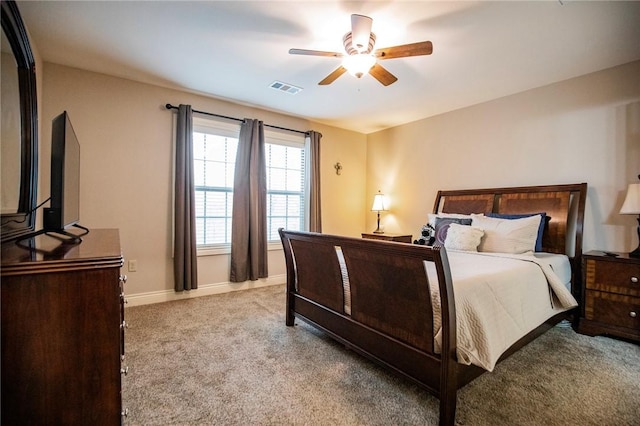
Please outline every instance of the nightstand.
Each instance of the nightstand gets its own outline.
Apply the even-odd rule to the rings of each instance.
[[[591,251],[583,255],[583,303],[582,312],[578,327],[578,332],[589,335],[607,334],[632,340],[640,341],[640,258],[629,257],[626,253],[615,253],[619,256],[607,256],[604,252],[596,251]]]
[[[362,238],[367,239],[375,239],[380,240],[400,242],[407,243],[412,243],[412,234],[391,234],[385,233],[381,234],[373,233],[362,233]]]

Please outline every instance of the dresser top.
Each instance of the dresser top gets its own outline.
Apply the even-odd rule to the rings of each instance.
[[[584,253],[583,252],[583,257],[596,259],[600,260],[615,261],[634,264],[640,264],[640,258],[636,257],[631,257],[628,253],[618,252],[609,252],[594,250]],[[607,253],[615,254],[615,256],[608,254]]]
[[[120,267],[123,263],[119,238],[119,233],[117,229],[92,229],[89,233],[81,237],[83,242],[76,244],[63,242],[55,237],[43,234],[33,238],[22,241],[20,245],[15,242],[2,243],[0,272],[2,276],[9,275],[59,271],[68,269],[108,267]]]

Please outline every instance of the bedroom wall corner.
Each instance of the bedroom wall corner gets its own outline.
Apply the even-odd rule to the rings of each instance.
[[[315,126],[323,135],[321,147],[322,199],[322,210],[323,232],[332,234],[359,237],[365,226],[365,219],[362,213],[369,201],[366,197],[366,174],[367,138],[365,134],[318,124]],[[341,167],[338,174],[335,168],[336,163],[340,163]]]
[[[416,234],[425,222],[425,215],[432,210],[435,194],[438,189],[452,189],[573,183],[587,182],[589,186],[585,216],[584,250],[597,249],[628,252],[637,246],[635,234],[635,217],[618,215],[628,183],[635,182],[640,171],[640,86],[640,60],[630,63],[417,121],[369,135],[367,146],[367,189],[370,193],[379,186],[391,196],[394,204],[393,213],[385,218],[390,231]],[[367,216],[367,227],[374,226],[375,217]]]

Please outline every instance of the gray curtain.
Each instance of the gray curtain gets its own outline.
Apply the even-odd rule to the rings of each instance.
[[[266,211],[266,197],[267,193],[265,147],[263,122],[258,120],[246,119],[241,126],[235,168],[233,199],[230,282],[254,281],[268,276],[267,263],[267,234]]]
[[[175,291],[197,289],[197,268],[196,235],[193,149],[192,124],[192,106],[180,104],[178,108],[175,158],[174,221],[174,267]]]
[[[308,131],[306,139],[309,149],[309,172],[308,176],[309,188],[309,231],[316,232],[322,232],[321,219],[321,206],[320,202],[321,198],[320,173],[320,141],[322,137],[321,133],[313,131]]]

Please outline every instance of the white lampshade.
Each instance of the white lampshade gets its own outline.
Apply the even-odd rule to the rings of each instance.
[[[620,214],[640,214],[640,182],[635,184],[629,184],[627,192],[626,197],[620,211]]]
[[[379,192],[379,193],[375,195],[373,203],[371,210],[374,211],[387,211],[385,202],[384,195]]]

